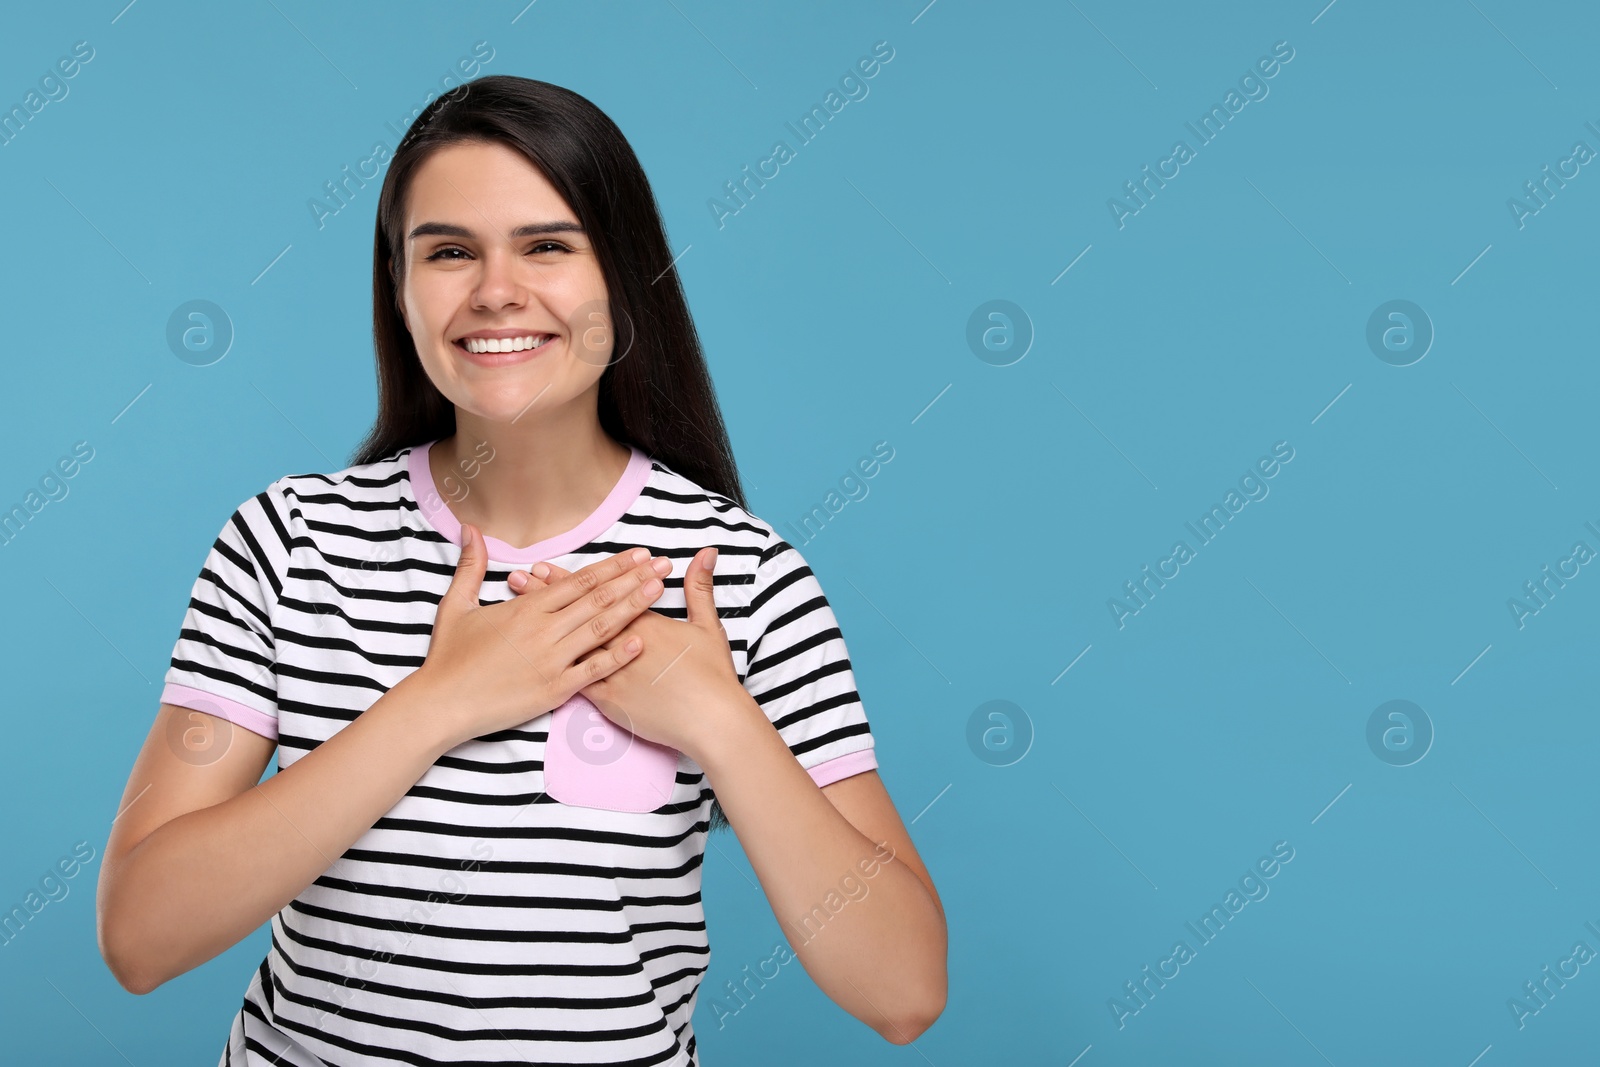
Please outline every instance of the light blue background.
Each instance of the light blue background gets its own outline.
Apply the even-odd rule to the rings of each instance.
[[[537,77],[581,91],[615,119],[641,156],[661,205],[756,513],[779,525],[798,519],[881,439],[896,456],[803,550],[842,620],[888,786],[938,884],[950,924],[950,1004],[914,1049],[891,1046],[835,1006],[792,964],[719,1030],[711,1002],[782,935],[731,834],[713,837],[704,890],[714,952],[695,1021],[705,1063],[1546,1065],[1593,1053],[1600,966],[1586,966],[1520,1030],[1506,1002],[1600,923],[1600,865],[1594,846],[1598,578],[1586,567],[1520,630],[1506,602],[1600,523],[1595,460],[1594,240],[1600,180],[1588,165],[1520,229],[1506,202],[1581,139],[1600,150],[1596,10],[1576,3],[957,3],[752,3],[208,4],[110,1],[9,11],[0,44],[0,105],[11,106],[80,39],[96,56],[0,155],[7,351],[0,503],[10,508],[80,439],[95,456],[0,555],[9,746],[0,763],[6,822],[0,905],[9,910],[76,841],[102,849],[203,555],[233,506],[282,474],[343,467],[374,412],[369,283],[376,181],[319,230],[306,203],[381,142],[478,40],[495,49],[484,71]],[[215,1063],[267,931],[141,999],[119,989],[96,952],[92,904],[98,858],[0,954],[6,1057],[29,1063]],[[1121,630],[1106,605],[1281,439],[1296,450],[1268,488]],[[896,51],[869,87],[721,230],[706,205],[882,39]],[[1106,1005],[1280,840],[1295,859],[1121,1030]],[[1106,205],[1282,39],[1295,58],[1121,230]],[[203,368],[175,359],[163,336],[171,310],[194,298],[218,302],[238,332],[227,358]],[[1437,333],[1425,359],[1396,368],[1366,347],[1368,315],[1393,298],[1421,304]],[[1397,697],[1425,708],[1437,737],[1420,763],[1391,767],[1366,745],[1367,716]],[[1023,360],[993,367],[966,346],[968,316],[995,298],[1021,305],[1037,335]],[[991,767],[967,746],[968,717],[990,699],[1016,702],[1035,733],[1021,762]]]

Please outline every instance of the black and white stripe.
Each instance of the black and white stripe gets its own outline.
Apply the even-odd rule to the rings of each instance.
[[[543,792],[549,714],[467,742],[443,755],[395,806],[271,921],[271,949],[249,984],[220,1062],[233,1065],[626,1064],[674,1067],[697,1064],[691,1018],[710,953],[699,888],[712,794],[701,768],[681,753],[667,802],[646,814],[561,803]],[[454,572],[460,547],[431,523],[414,490],[408,448],[381,460],[335,473],[286,475],[240,505],[221,530],[199,573],[165,679],[162,701],[202,709],[277,740],[280,772],[331,736],[424,662],[437,605]],[[570,571],[637,544],[674,561],[656,610],[685,619],[683,573],[696,551],[717,544],[716,597],[738,674],[802,766],[820,786],[876,766],[872,739],[836,618],[807,562],[765,522],[655,460],[647,479],[605,531],[550,560]],[[507,575],[528,565],[491,558],[480,597],[486,604],[511,598]]]

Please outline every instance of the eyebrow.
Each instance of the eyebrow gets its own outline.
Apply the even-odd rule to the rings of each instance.
[[[512,239],[558,233],[584,234],[583,228],[579,223],[565,220],[523,224],[511,231],[509,235]],[[443,236],[476,239],[477,235],[469,228],[455,224],[440,222],[423,222],[416,227],[408,234],[408,240],[429,236]]]

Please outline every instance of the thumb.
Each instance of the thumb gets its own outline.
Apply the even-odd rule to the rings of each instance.
[[[479,595],[486,570],[487,556],[481,535],[475,526],[462,523],[461,530],[462,548],[457,568],[439,606],[440,613],[459,614],[476,608],[479,603]]]
[[[717,552],[715,546],[696,554],[685,574],[684,584],[688,621],[695,625],[721,629],[721,624],[715,605],[713,575]]]

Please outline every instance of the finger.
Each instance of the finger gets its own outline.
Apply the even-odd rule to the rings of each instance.
[[[508,584],[516,594],[547,586],[562,577],[568,576],[572,573],[548,561],[533,565],[535,569],[541,569],[545,572],[542,577],[532,571],[513,570],[508,577]]]
[[[721,628],[721,623],[715,606],[713,577],[717,551],[714,546],[699,551],[692,560],[685,574],[684,583],[688,622],[692,624],[712,629]]]
[[[572,661],[613,638],[630,622],[653,604],[664,592],[662,579],[670,570],[670,562],[661,557],[650,563],[629,571],[598,588],[592,593],[558,613],[560,624],[555,631],[563,655]]]
[[[648,549],[634,548],[606,557],[558,579],[553,573],[547,581],[549,592],[543,596],[548,610],[558,611],[591,595],[607,583],[642,568],[646,581],[651,573],[649,569],[650,557]]]
[[[487,556],[479,531],[471,524],[463,524],[461,552],[455,572],[449,585],[439,604],[438,613],[449,616],[458,614],[477,608],[483,579],[486,570]]]
[[[632,634],[619,636],[574,663],[563,680],[566,685],[570,685],[575,692],[606,678],[639,655],[643,649],[643,638]]]

